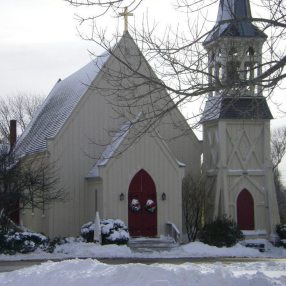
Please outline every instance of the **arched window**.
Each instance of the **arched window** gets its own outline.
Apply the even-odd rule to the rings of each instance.
[[[253,47],[250,46],[247,51],[247,56],[254,56],[255,55],[255,51]]]
[[[229,56],[237,56],[238,54],[238,53],[236,49],[237,48],[232,47],[229,51]]]
[[[231,61],[227,62],[227,79],[229,83],[231,83],[238,82],[240,78],[239,71],[240,63],[235,61]]]

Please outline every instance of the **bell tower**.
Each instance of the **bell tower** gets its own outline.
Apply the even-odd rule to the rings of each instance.
[[[209,201],[208,215],[210,219],[224,214],[233,218],[238,224],[242,230],[265,230],[266,234],[274,233],[276,224],[280,222],[270,157],[270,120],[273,118],[263,94],[262,86],[259,82],[259,77],[262,72],[262,48],[267,36],[252,23],[251,10],[249,0],[220,0],[216,24],[210,32],[204,42],[204,47],[207,51],[208,56],[209,84],[213,91],[209,94],[201,120],[203,127],[204,162],[203,168],[206,175]]]

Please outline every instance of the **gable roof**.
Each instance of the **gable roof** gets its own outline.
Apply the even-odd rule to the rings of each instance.
[[[125,122],[119,129],[115,134],[111,141],[109,145],[107,145],[105,149],[96,163],[90,170],[86,177],[87,179],[100,177],[99,176],[99,169],[97,169],[101,166],[105,166],[108,162],[113,156],[118,149],[128,133],[132,125],[132,122]]]
[[[95,60],[92,61],[79,70],[63,80],[59,80],[55,85],[44,102],[36,113],[28,126],[22,134],[16,144],[15,150],[17,155],[21,156],[34,153],[41,152],[47,149],[47,139],[51,139],[57,134],[88,89],[90,85],[99,73],[99,72],[108,59],[110,54],[106,52],[100,56]]]
[[[124,141],[133,127],[134,127],[134,124],[141,115],[140,113],[137,118],[132,122],[125,122],[119,129],[115,134],[111,141],[109,145],[107,145],[105,149],[102,153],[100,157],[95,164],[90,170],[86,176],[85,178],[88,179],[96,179],[100,177],[99,167],[102,167],[107,165],[109,161],[120,154],[120,151],[118,154],[117,152],[122,145]],[[158,131],[154,131],[156,132],[156,136],[152,137],[155,138],[160,138],[159,142],[163,147],[170,155],[170,156],[175,162],[178,166],[179,167],[185,167],[186,165],[178,160],[173,153],[163,138],[161,138]]]
[[[223,36],[226,37],[254,37],[267,38],[266,34],[259,30],[256,26],[252,24],[251,20],[252,18],[250,5],[249,0],[220,0],[219,8],[216,23],[214,27],[207,37],[203,44],[205,44]]]

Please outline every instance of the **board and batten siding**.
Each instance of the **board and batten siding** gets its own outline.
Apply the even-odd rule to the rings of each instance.
[[[266,229],[270,234],[274,229],[275,225],[279,222],[278,208],[273,178],[272,167],[270,156],[270,124],[269,120],[221,120],[210,122],[204,125],[204,165],[205,171],[208,176],[208,181],[213,181],[213,178],[217,178],[210,190],[213,194],[216,202],[220,201],[213,210],[212,217],[221,214],[231,215],[236,221],[237,215],[236,203],[238,195],[244,188],[248,190],[254,199],[254,219],[255,229]]]
[[[168,148],[157,137],[150,134],[145,134],[137,143],[127,149],[123,154],[111,159],[105,167],[101,167],[103,176],[103,204],[105,207],[101,215],[105,218],[120,218],[128,225],[128,190],[131,181],[138,171],[144,169],[152,178],[156,186],[157,202],[158,235],[165,234],[165,223],[171,220],[182,232],[182,182],[185,172],[184,167],[180,167]],[[119,200],[119,196],[122,192],[126,198],[122,201]],[[164,191],[167,199],[163,202],[161,196]]]
[[[183,116],[178,109],[172,109],[169,113],[165,118],[163,118],[161,123],[158,127],[159,132],[173,152],[177,160],[178,160],[186,165],[186,175],[191,174],[193,178],[198,178],[201,173],[201,157],[203,149],[202,141],[198,140],[198,139],[188,124]]]
[[[112,109],[103,98],[99,96],[91,88],[84,96],[54,140],[49,140],[50,161],[55,163],[57,167],[61,186],[67,191],[67,197],[65,203],[57,202],[50,211],[49,232],[49,236],[63,236],[79,234],[80,226],[95,215],[95,209],[92,203],[85,204],[88,202],[95,202],[95,191],[90,191],[85,188],[86,182],[85,178],[91,168],[99,157],[105,147],[103,145],[107,143],[108,137],[107,130],[113,130],[117,128],[119,123],[112,120]]]
[[[116,168],[106,169],[107,173],[102,175],[102,183],[88,182],[85,177],[97,161],[116,131],[121,127],[128,117],[131,121],[140,113],[153,111],[155,102],[157,108],[165,107],[166,101],[171,105],[173,104],[165,90],[152,93],[152,98],[145,96],[139,104],[130,110],[119,106],[119,110],[114,110],[115,105],[108,103],[105,97],[109,100],[121,100],[125,98],[133,99],[135,93],[138,98],[149,93],[150,85],[139,77],[122,78],[123,87],[127,83],[135,88],[122,88],[119,84],[117,76],[123,73],[127,68],[111,55],[96,77],[91,86],[81,98],[69,117],[54,138],[47,140],[49,159],[55,165],[60,181],[60,186],[67,192],[66,201],[54,203],[47,213],[47,220],[48,225],[46,233],[49,237],[78,235],[82,224],[94,219],[97,204],[103,218],[117,218],[122,215],[123,220],[126,221],[128,208],[117,208],[127,202],[127,192],[131,179],[140,168],[146,168],[156,184],[159,207],[157,216],[161,218],[158,222],[159,232],[163,232],[163,224],[168,220],[173,221],[181,230],[182,210],[181,193],[182,173],[175,159],[185,163],[187,171],[198,175],[200,168],[201,144],[187,124],[178,109],[166,114],[166,118],[161,121],[163,127],[157,126],[161,137],[165,140],[172,151],[167,153],[167,147],[157,147],[165,144],[158,138],[153,138],[151,134],[144,135],[139,142],[132,146],[119,159],[109,160],[112,165],[117,164]],[[120,42],[114,52],[119,58],[123,56],[141,73],[156,77],[131,38],[126,37],[122,43]],[[125,202],[120,202],[117,193],[119,186],[126,195]],[[177,135],[181,132],[180,125],[189,130],[183,137]],[[162,203],[161,198],[162,191],[167,194],[167,200]],[[126,169],[116,162],[122,161]],[[121,53],[123,52],[132,55],[125,56]],[[114,73],[115,81],[111,78]]]

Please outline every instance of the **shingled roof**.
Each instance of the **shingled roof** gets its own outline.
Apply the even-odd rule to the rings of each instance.
[[[110,56],[107,52],[89,63],[82,68],[65,79],[57,82],[42,105],[37,112],[30,123],[17,142],[15,149],[18,156],[40,152],[41,152],[47,149],[47,139],[53,138],[57,134],[88,89],[90,85],[96,77],[104,64]]]
[[[250,5],[249,0],[220,0],[219,10],[216,23],[214,27],[205,40],[204,45],[220,37],[254,37],[267,38],[266,34],[259,30],[256,26],[252,24],[251,20],[252,18]]]
[[[215,97],[210,97],[206,103],[201,122],[220,119],[264,119],[268,120],[273,118],[265,98],[261,96],[243,97],[236,97],[222,96],[213,96]]]

